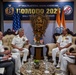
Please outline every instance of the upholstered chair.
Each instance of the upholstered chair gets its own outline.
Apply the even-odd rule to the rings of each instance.
[[[56,42],[58,38],[60,35],[58,34],[57,36],[57,34],[53,36],[54,40],[54,43],[50,43],[46,44],[46,45],[48,56],[52,56],[52,49],[57,47]],[[72,36],[72,44],[68,49],[68,51],[71,47],[75,47],[76,41],[76,36],[73,36],[69,34],[68,35]],[[58,52],[57,54],[57,58],[59,56]]]
[[[15,36],[17,35],[12,34],[8,35],[8,34],[4,36],[2,40],[3,42],[4,47],[6,47],[10,50],[12,50],[13,49],[11,44],[12,40],[14,37]],[[30,44],[28,45],[25,44],[24,47],[29,48],[30,46]],[[23,54],[23,53],[20,54],[22,58]]]

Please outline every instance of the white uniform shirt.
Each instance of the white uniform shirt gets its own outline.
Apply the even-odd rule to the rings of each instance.
[[[19,35],[18,35],[14,37],[12,41],[12,44],[20,48],[24,47],[23,46],[26,42],[28,40],[25,36],[19,37]]]
[[[61,37],[60,35],[57,41],[59,44],[60,42],[60,47],[63,47],[70,43],[72,43],[72,37],[68,35],[66,36],[61,35]]]
[[[4,48],[2,44],[2,40],[0,40],[0,52],[4,52]]]

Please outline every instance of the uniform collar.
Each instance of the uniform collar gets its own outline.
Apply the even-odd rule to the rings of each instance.
[[[24,36],[20,37],[18,34],[17,36],[18,38],[22,38]]]
[[[62,35],[62,37],[66,37],[68,34],[64,35]]]

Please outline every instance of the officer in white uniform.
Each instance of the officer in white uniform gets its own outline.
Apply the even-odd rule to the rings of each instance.
[[[13,38],[12,43],[13,51],[17,53],[23,52],[24,56],[23,54],[22,64],[24,61],[27,61],[27,57],[29,52],[29,50],[25,48],[23,48],[24,44],[28,44],[28,40],[24,34],[24,29],[22,28],[20,28],[18,32],[19,34]]]
[[[66,52],[67,53],[62,55],[60,70],[63,72],[61,74],[65,75],[66,73],[67,75],[67,66],[68,62],[71,63],[75,63],[75,59],[76,53]]]
[[[56,55],[58,51],[59,53],[59,59],[57,67],[60,67],[60,65],[62,54],[64,54],[69,46],[71,46],[72,42],[72,37],[67,34],[67,29],[64,29],[63,32],[64,33],[60,36],[59,37],[57,41],[57,48],[54,48],[52,51],[52,60],[54,61],[53,64],[56,65]]]
[[[4,33],[0,32],[0,39],[1,37],[0,42],[0,52],[4,54],[10,54],[11,53],[12,55],[12,56],[15,60],[15,72],[17,75],[21,75],[17,72],[19,72],[21,65],[20,54],[18,53],[12,53],[9,51],[11,50],[6,50],[6,51],[5,53],[4,46],[2,44],[2,40],[3,34]]]
[[[73,63],[75,63],[74,55],[73,57],[69,56],[71,57],[67,56],[62,56],[61,64],[60,69],[63,73],[67,73],[67,66],[68,62]]]

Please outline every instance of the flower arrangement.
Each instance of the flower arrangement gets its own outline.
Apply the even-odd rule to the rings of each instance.
[[[34,43],[37,44],[43,44],[44,43],[43,38],[41,38],[38,40],[37,41],[36,37],[34,37]]]
[[[34,41],[36,44],[36,40],[37,41],[35,37],[34,36]]]
[[[34,63],[39,63],[39,60],[34,60]]]
[[[39,69],[40,63],[39,65],[39,60],[34,60],[34,63],[35,69]]]

